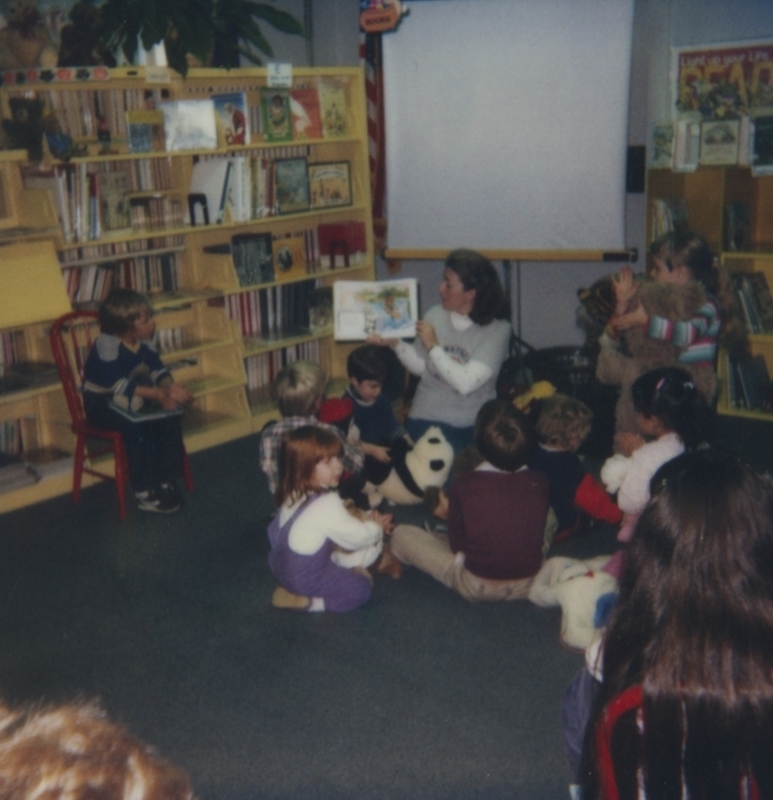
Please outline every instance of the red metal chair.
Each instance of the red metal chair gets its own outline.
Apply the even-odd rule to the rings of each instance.
[[[604,800],[620,800],[612,754],[612,740],[616,724],[623,715],[629,712],[636,712],[642,707],[643,693],[641,685],[633,685],[610,700],[605,707],[596,728],[596,753],[601,786],[601,795]],[[749,800],[759,800],[759,788],[753,775],[747,778]]]
[[[115,482],[118,496],[119,512],[122,519],[126,518],[126,487],[129,477],[128,464],[124,442],[120,432],[98,428],[91,425],[85,416],[81,392],[85,361],[99,331],[97,323],[99,313],[89,310],[75,310],[64,315],[53,323],[50,334],[51,347],[63,387],[72,422],[72,430],[76,437],[73,478],[73,503],[78,502],[84,473]],[[94,468],[94,459],[110,454],[114,456],[114,474]],[[183,474],[188,490],[193,491],[193,482],[187,452],[183,450]]]

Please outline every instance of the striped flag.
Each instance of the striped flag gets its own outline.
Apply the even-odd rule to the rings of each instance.
[[[386,246],[387,223],[386,214],[385,140],[382,56],[382,34],[366,34],[361,32],[360,43],[360,58],[365,70],[366,97],[367,101],[369,158],[374,238],[376,249],[380,251]]]

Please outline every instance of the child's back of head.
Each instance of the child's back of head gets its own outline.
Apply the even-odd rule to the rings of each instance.
[[[631,386],[634,410],[646,417],[658,417],[668,429],[677,433],[688,449],[693,449],[707,440],[711,433],[714,419],[713,411],[707,404],[702,394],[698,391],[689,374],[681,368],[669,367],[652,370],[639,377]]]
[[[314,362],[300,360],[294,362],[281,370],[277,376],[272,388],[272,394],[282,416],[287,417],[297,416],[308,417],[315,415],[323,398],[327,380],[326,374],[322,367]]]
[[[576,451],[590,432],[593,414],[589,407],[582,401],[564,394],[557,393],[541,401],[540,411],[535,428],[539,441],[551,447],[562,450]]]
[[[513,472],[524,466],[531,457],[535,442],[534,433],[526,419],[510,403],[500,400],[492,400],[485,403],[478,412],[475,424],[475,443],[483,458],[496,468],[504,471]]]
[[[144,311],[149,310],[150,305],[146,295],[131,289],[120,288],[112,290],[101,304],[99,310],[99,321],[101,333],[120,336],[133,328],[135,321],[141,317]]]
[[[382,384],[386,381],[389,369],[388,355],[384,348],[376,345],[364,345],[353,350],[349,355],[347,361],[347,373],[349,378],[353,378],[360,382],[365,381],[377,381]]]

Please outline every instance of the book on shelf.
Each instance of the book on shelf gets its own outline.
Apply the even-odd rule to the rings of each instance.
[[[318,88],[323,130],[324,137],[331,138],[346,136],[349,129],[345,85],[338,77],[322,77],[319,81]]]
[[[771,383],[766,362],[764,356],[760,354],[755,355],[747,354],[735,360],[734,364],[737,381],[735,390],[737,395],[743,402],[743,407],[750,410],[769,409],[771,404]]]
[[[100,213],[103,230],[113,232],[131,230],[131,213],[129,197],[131,186],[131,177],[128,171],[118,170],[98,174]]]
[[[653,218],[653,226],[652,235],[653,241],[658,239],[665,234],[674,231],[689,230],[686,201],[682,198],[654,198],[652,202]]]
[[[325,270],[335,269],[361,265],[365,260],[367,252],[366,232],[364,223],[351,220],[337,223],[320,223],[317,228],[320,267]]]
[[[738,301],[748,330],[753,333],[760,333],[760,323],[756,313],[750,293],[745,283],[743,274],[733,275],[733,283]]]
[[[307,159],[303,157],[277,159],[274,163],[274,190],[278,214],[296,213],[308,210],[310,206],[309,185],[309,179],[307,165]]]
[[[231,238],[231,255],[240,286],[250,286],[275,281],[274,261],[272,235],[267,233],[255,233],[237,234]]]
[[[314,289],[309,296],[309,324],[312,332],[322,332],[329,328],[333,322],[333,290],[332,286],[321,286]]]
[[[226,147],[233,145],[242,145],[250,143],[250,130],[246,94],[242,91],[222,94],[216,94],[212,96],[216,118],[219,146]]]
[[[752,162],[752,174],[757,175],[773,174],[773,115],[756,117],[753,123],[754,128]]]
[[[701,122],[693,119],[679,119],[675,126],[673,170],[678,171],[695,171],[699,163],[701,134]]]
[[[217,130],[213,100],[208,98],[196,100],[170,100],[158,104],[164,115],[164,123],[166,150],[173,151],[216,149],[218,145]]]
[[[273,243],[275,275],[278,282],[296,281],[307,276],[306,251],[306,244],[303,235],[291,234],[289,236],[276,238]]]
[[[736,120],[708,120],[701,123],[700,165],[732,165],[738,162],[740,120]]]
[[[754,313],[759,323],[759,332],[766,333],[773,331],[773,298],[764,273],[760,272],[743,273],[742,280],[743,286],[751,300],[754,309]]]
[[[163,152],[166,148],[165,121],[164,112],[160,107],[153,109],[131,109],[126,111],[127,135],[129,151],[133,153],[154,152]]]
[[[351,205],[352,201],[350,166],[348,160],[339,162],[327,162],[308,165],[308,172],[311,209]]]
[[[385,338],[415,338],[418,315],[418,296],[416,279],[400,279],[387,281],[336,281],[333,287],[334,325],[334,338],[340,341],[365,340],[370,335],[379,335]]]
[[[70,205],[65,172],[53,166],[36,165],[32,166],[24,165],[21,172],[24,189],[43,190],[48,192],[54,205],[65,242],[68,243],[72,241],[72,229],[70,221]]]
[[[726,250],[746,252],[751,248],[751,219],[750,206],[747,202],[727,202],[724,211],[724,246]]]
[[[232,167],[231,160],[224,158],[198,159],[193,167],[188,196],[188,210],[187,222],[192,225],[211,224],[219,224],[223,222],[229,190],[229,184]]]
[[[671,168],[673,164],[674,126],[672,123],[658,123],[653,126],[652,147],[652,157],[651,166],[654,168]]]
[[[318,91],[315,87],[307,86],[301,86],[289,89],[289,96],[292,124],[292,136],[294,140],[320,139],[323,135],[322,123]]]
[[[289,93],[286,89],[263,87],[260,91],[260,100],[262,128],[264,139],[269,142],[284,142],[292,140],[292,122]]]
[[[183,416],[184,408],[170,409],[165,409],[154,403],[146,403],[138,410],[125,407],[114,402],[110,402],[109,406],[111,410],[133,423],[141,423],[160,419]]]

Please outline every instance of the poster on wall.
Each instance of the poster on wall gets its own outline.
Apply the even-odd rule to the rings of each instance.
[[[745,42],[723,43],[676,48],[672,48],[672,62],[671,67],[674,115],[695,114],[706,120],[736,119],[745,114],[759,115],[765,109],[773,109],[773,39]]]

